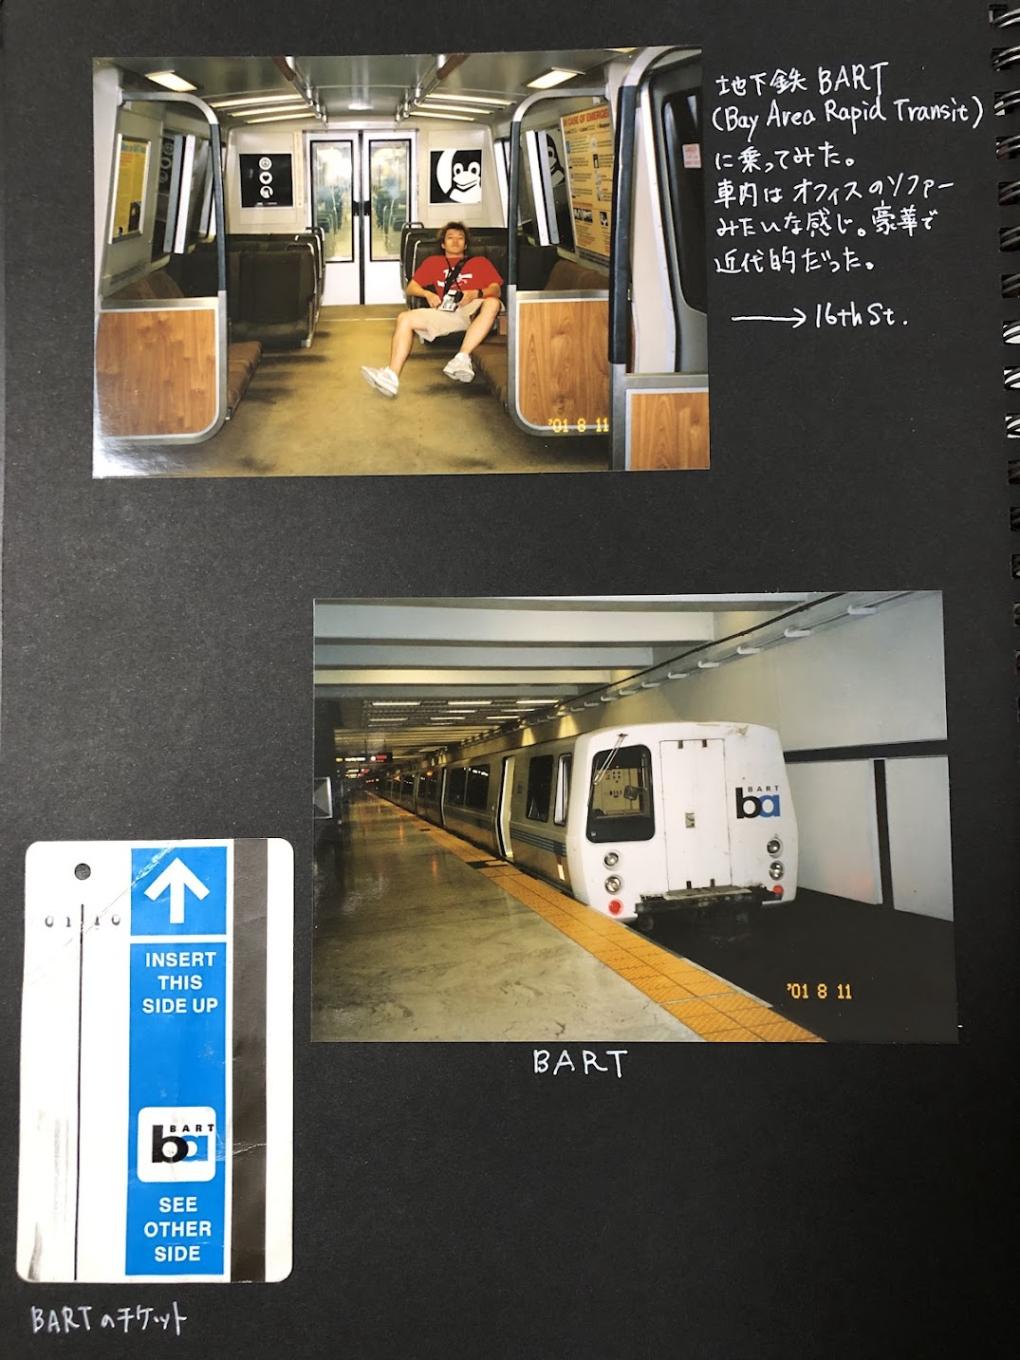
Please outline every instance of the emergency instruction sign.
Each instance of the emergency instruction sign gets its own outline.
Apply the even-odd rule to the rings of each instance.
[[[23,1278],[36,1281],[275,1280],[289,1274],[291,1249],[292,927],[292,851],[280,840],[35,844],[26,861],[26,929],[19,1182],[18,1269]]]

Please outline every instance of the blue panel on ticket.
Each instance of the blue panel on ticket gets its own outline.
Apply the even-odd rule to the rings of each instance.
[[[197,935],[221,935],[226,933],[227,873],[227,846],[199,846],[157,846],[132,849],[131,934],[136,936]]]

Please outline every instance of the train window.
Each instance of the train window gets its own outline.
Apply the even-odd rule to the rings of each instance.
[[[422,774],[419,779],[419,798],[427,802],[433,803],[436,801],[437,791],[436,773],[433,769]]]
[[[487,764],[468,768],[467,773],[464,804],[469,808],[484,809],[487,805],[490,774],[490,766]]]
[[[196,245],[203,235],[202,224],[207,217],[206,181],[211,185],[211,148],[208,139],[192,138],[193,150],[190,191],[185,210],[185,218],[181,249],[188,249]]]
[[[170,252],[173,233],[171,224],[169,233],[170,241],[166,240],[170,218],[171,188],[174,180],[179,178],[183,136],[168,134],[162,137],[161,144],[152,250],[152,258],[156,259]]]
[[[398,261],[401,228],[407,217],[410,170],[410,140],[370,140],[368,152],[371,206],[370,258],[376,261]]]
[[[561,826],[566,825],[572,762],[572,755],[568,753],[560,756],[559,762],[554,817],[554,824]]]
[[[509,139],[503,138],[494,140],[497,179],[502,211],[502,219],[505,224],[508,220],[509,182]]]
[[[599,751],[593,758],[588,808],[587,837],[593,842],[647,840],[654,836],[654,817],[652,797],[651,757],[647,746],[632,746]]]
[[[544,822],[548,820],[551,798],[553,774],[553,755],[532,757],[529,763],[526,802],[526,817],[531,820]]]
[[[462,767],[449,770],[447,780],[446,801],[447,805],[456,807],[463,806],[465,801],[465,793],[467,770]]]
[[[698,90],[682,89],[665,96],[662,101],[660,131],[666,173],[667,209],[672,219],[672,230],[680,288],[688,306],[701,311],[707,311],[707,258],[704,189],[701,149],[701,96]]]
[[[312,142],[312,180],[316,225],[324,229],[325,236],[325,258],[332,261],[349,262],[354,259],[353,212],[353,141],[339,140],[335,142],[318,141]]]
[[[402,782],[402,792],[404,796],[412,796],[414,787],[414,775],[408,775],[403,777]]]

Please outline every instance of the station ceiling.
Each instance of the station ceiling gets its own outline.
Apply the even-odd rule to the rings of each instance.
[[[652,597],[577,597],[318,601],[315,606],[315,699],[329,702],[337,756],[352,756],[392,750],[394,758],[440,749],[570,709],[603,704],[635,692],[635,686],[654,687],[672,673],[726,659],[740,647],[759,649],[873,609],[903,597],[904,592],[794,593]]]

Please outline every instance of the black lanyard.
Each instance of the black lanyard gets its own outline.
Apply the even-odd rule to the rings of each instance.
[[[467,262],[466,254],[455,266],[450,266],[447,259],[447,267],[448,271],[444,281],[443,296],[448,296],[456,283],[461,270]]]

